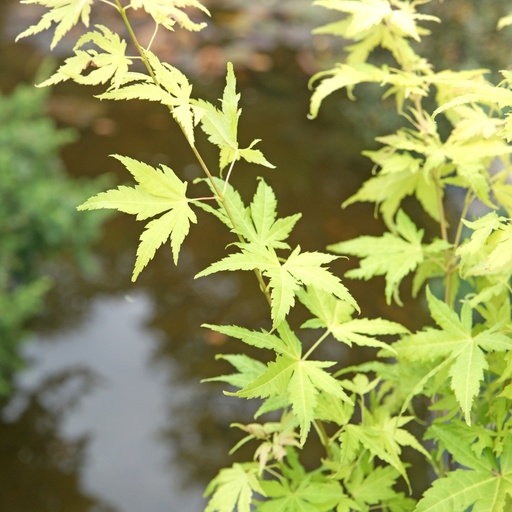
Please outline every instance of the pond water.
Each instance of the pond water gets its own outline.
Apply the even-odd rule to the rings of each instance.
[[[217,470],[237,459],[226,454],[240,436],[228,425],[250,418],[252,405],[223,395],[219,386],[199,382],[228,370],[214,354],[241,350],[231,341],[200,328],[201,323],[235,323],[248,326],[267,325],[267,308],[251,275],[218,275],[195,281],[193,275],[223,255],[223,248],[232,241],[221,225],[202,215],[186,242],[177,268],[172,265],[169,248],[162,249],[134,285],[129,281],[141,226],[126,216],[116,216],[106,224],[103,237],[94,254],[99,270],[87,276],[68,268],[52,269],[58,280],[44,316],[26,347],[27,369],[19,373],[13,398],[2,413],[0,437],[0,509],[12,512],[47,511],[198,512],[205,507],[201,492]],[[241,69],[237,78],[242,95],[242,139],[262,138],[261,148],[278,169],[265,172],[265,180],[276,190],[280,215],[304,213],[291,239],[305,250],[321,250],[328,244],[360,234],[378,234],[381,225],[374,220],[371,206],[355,206],[344,212],[339,206],[371,172],[371,164],[359,156],[362,146],[353,124],[344,118],[341,99],[330,101],[317,121],[307,121],[308,98],[307,75],[299,63],[308,61],[308,55],[280,42],[269,49],[268,61],[255,59],[263,69]],[[66,85],[56,88],[49,109],[60,123],[80,129],[81,139],[62,153],[72,176],[95,176],[108,171],[119,184],[128,179],[109,154],[120,153],[154,164],[164,163],[192,178],[200,174],[195,162],[164,110],[152,105],[99,103],[89,97],[90,90]],[[7,91],[20,81],[30,81],[45,50],[29,41],[13,45],[12,36],[28,22],[11,3],[0,6],[3,33],[0,54],[1,86]],[[368,317],[384,316],[411,326],[412,318],[418,321],[417,304],[390,311],[381,298],[382,283],[376,283],[379,293],[369,293],[368,285],[355,282],[348,285]],[[212,76],[198,78],[198,93],[213,99],[221,95],[222,82]],[[256,188],[254,175],[242,166],[234,178],[244,193],[249,194]],[[356,362],[353,355],[339,351],[330,356],[346,358],[347,365]],[[341,261],[335,267],[340,274],[347,265]],[[205,157],[215,159],[216,155],[206,148]]]

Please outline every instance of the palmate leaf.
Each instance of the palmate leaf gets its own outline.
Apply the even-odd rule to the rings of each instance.
[[[469,302],[463,304],[460,318],[447,304],[436,298],[427,288],[427,298],[431,315],[440,329],[429,328],[404,338],[393,345],[399,356],[411,361],[426,362],[431,361],[437,363],[438,368],[443,368],[447,360],[451,362],[449,373],[451,380],[451,386],[464,415],[466,422],[471,423],[471,410],[473,402],[480,389],[480,383],[488,366],[485,356],[485,352],[504,352],[512,349],[512,340],[504,334],[499,332],[500,324],[477,333],[473,333],[472,320],[473,311]]]
[[[265,491],[268,499],[255,509],[259,512],[317,512],[334,510],[334,507],[339,506],[345,502],[351,502],[343,491],[339,483],[333,480],[327,481],[315,481],[309,474],[297,482],[289,482],[286,480],[267,480],[262,482],[262,487]]]
[[[381,410],[374,417],[369,411],[365,410],[365,424],[349,424],[344,427],[344,431],[340,437],[342,453],[347,453],[347,444],[349,460],[353,459],[362,450],[367,450],[372,454],[393,467],[409,483],[405,467],[401,459],[401,451],[403,446],[408,446],[420,452],[428,458],[428,453],[413,435],[401,427],[409,422],[414,418],[405,416],[395,417],[391,416],[388,411]]]
[[[96,96],[101,99],[119,100],[140,99],[158,102],[168,107],[174,118],[182,128],[185,135],[190,143],[194,145],[194,128],[203,114],[203,110],[191,101],[192,86],[185,75],[177,68],[161,61],[156,55],[149,51],[144,52],[152,69],[154,77],[140,73],[127,73],[119,88],[114,83],[106,93]]]
[[[472,80],[461,78],[444,73],[439,73],[433,80],[436,86],[442,89],[446,97],[446,101],[439,101],[440,105],[433,114],[434,117],[444,112],[447,117],[453,117],[452,109],[456,110],[463,105],[478,104],[489,105],[499,112],[499,116],[503,116],[503,127],[497,134],[508,142],[512,139],[512,126],[510,113],[503,114],[503,110],[507,110],[512,104],[512,92],[509,88],[512,82],[511,77],[508,71],[501,72],[505,77],[505,81],[498,86],[496,86],[482,79],[482,77],[476,77]]]
[[[465,225],[473,230],[471,237],[458,248],[457,254],[461,259],[460,267],[462,276],[473,276],[502,277],[502,282],[504,289],[508,286],[507,282],[512,272],[512,259],[511,255],[512,245],[512,227],[509,219],[498,215],[494,212],[491,212],[472,222],[464,221]]]
[[[392,226],[394,218],[404,198],[414,194],[426,212],[435,220],[439,220],[439,206],[437,201],[435,181],[422,171],[422,160],[413,156],[409,153],[401,153],[390,147],[385,147],[378,151],[368,151],[363,153],[371,158],[373,162],[381,167],[378,174],[365,181],[362,187],[352,196],[343,203],[344,208],[356,202],[372,202],[377,204],[387,226]]]
[[[135,281],[140,272],[154,256],[157,249],[170,238],[174,262],[177,264],[180,248],[190,228],[190,223],[197,221],[195,214],[189,205],[189,201],[186,196],[187,184],[179,179],[171,169],[162,164],[162,171],[144,163],[128,157],[117,155],[112,155],[121,161],[139,184],[134,187],[128,187],[122,186],[94,196],[78,207],[79,210],[88,210],[109,208],[136,215],[139,221],[166,211],[164,215],[149,222],[141,235],[132,280]]]
[[[403,5],[387,0],[317,0],[313,4],[343,12],[348,16],[345,22],[342,33],[337,32],[345,37],[359,40],[368,37],[380,28],[384,26],[396,35],[410,37],[419,41],[419,33],[424,31],[415,25],[417,20],[439,21],[438,17],[416,13],[413,6],[409,4]]]
[[[173,116],[178,123],[182,127],[185,134],[190,143],[194,144],[194,134],[193,130],[203,115],[203,111],[192,103],[191,99],[192,87],[187,78],[180,70],[162,61],[153,52],[145,51],[159,86],[164,88],[173,99],[169,105]]]
[[[245,387],[253,381],[266,370],[266,366],[263,363],[244,354],[218,354],[215,359],[222,359],[227,361],[239,372],[227,375],[223,375],[202,380],[202,382],[224,382],[239,389]]]
[[[495,136],[489,139],[476,141],[472,140],[460,142],[456,140],[449,139],[444,145],[444,149],[446,156],[453,164],[456,170],[456,177],[450,180],[451,183],[472,190],[475,194],[477,198],[491,208],[495,208],[490,196],[491,186],[488,174],[489,167],[495,158],[504,157],[512,152],[512,148],[504,140],[497,136]]]
[[[474,81],[449,77],[447,77],[441,74],[431,80],[438,86],[453,89],[453,99],[443,104],[434,111],[433,116],[436,117],[437,115],[457,106],[473,103],[479,103],[495,105],[502,108],[512,105],[512,91],[503,87],[498,87],[491,84]]]
[[[316,0],[314,4],[330,9],[337,10],[349,15],[348,24],[345,30],[344,37],[353,38],[366,32],[373,27],[379,26],[388,15],[392,14],[392,9],[389,0],[362,0],[358,1],[342,0]]]
[[[464,423],[455,421],[451,423],[435,423],[429,427],[424,437],[425,440],[434,440],[438,445],[439,451],[447,451],[450,455],[455,463],[466,468],[470,468],[476,470],[485,470],[489,468],[489,457],[484,456],[482,452],[483,448],[479,450],[477,448],[478,440],[482,438],[487,434],[494,438],[494,433],[479,425],[470,427]]]
[[[507,512],[512,502],[512,474],[508,473],[503,479],[500,475],[496,475],[491,471],[483,471],[479,470],[469,471],[461,469],[448,473],[447,477],[435,480],[431,488],[426,493],[413,512],[445,512],[449,510],[453,512],[465,512],[469,510],[481,512]]]
[[[249,345],[265,349],[273,350],[278,353],[284,355],[294,358],[300,357],[302,347],[299,339],[294,334],[286,322],[282,322],[278,328],[279,336],[268,332],[264,330],[258,331],[254,331],[241,327],[232,325],[230,326],[222,326],[207,324],[202,325],[215,331],[240,340]]]
[[[339,64],[331,70],[319,72],[312,77],[309,82],[309,86],[311,89],[315,81],[321,79],[320,85],[315,86],[310,102],[310,111],[309,116],[312,120],[317,117],[321,104],[324,99],[335,91],[346,88],[349,96],[353,98],[352,91],[355,85],[366,82],[382,82],[386,76],[379,68],[369,64],[358,63],[353,65],[345,64]]]
[[[421,243],[423,236],[423,230],[418,230],[412,221],[401,209],[397,214],[395,228],[397,234],[385,233],[382,237],[364,236],[329,246],[328,249],[336,253],[354,255],[362,258],[359,268],[351,270],[346,273],[347,277],[367,280],[373,277],[383,275],[386,281],[385,294],[388,305],[392,298],[399,304],[401,304],[398,292],[399,285],[406,275],[415,270],[424,260],[425,247]]]
[[[346,288],[339,279],[322,266],[337,258],[334,256],[318,252],[300,252],[300,247],[296,247],[283,263],[272,248],[267,248],[254,244],[238,244],[241,248],[241,252],[232,254],[213,264],[198,274],[195,278],[206,276],[219,271],[253,270],[258,269],[264,276],[269,278],[269,286],[271,293],[271,314],[274,326],[278,326],[283,320],[295,302],[295,295],[301,285],[314,285],[320,289],[333,294],[342,300],[349,302],[353,307],[358,309],[357,304]]]
[[[204,496],[212,495],[204,512],[233,512],[235,509],[238,512],[250,512],[253,499],[253,494],[256,493],[262,496],[266,496],[265,492],[261,486],[257,476],[259,468],[257,463],[234,463],[232,467],[221,469],[218,475],[210,482],[205,491]]]
[[[38,23],[30,27],[17,36],[16,41],[24,37],[34,35],[50,28],[53,23],[57,24],[50,48],[53,49],[67,32],[80,21],[86,26],[89,26],[91,7],[93,0],[22,0],[21,3],[26,4],[36,4],[51,9],[43,15]]]
[[[341,383],[323,369],[336,364],[333,362],[304,360],[283,355],[279,355],[274,362],[269,363],[267,370],[247,386],[235,394],[245,398],[265,398],[283,395],[287,398],[300,425],[300,442],[304,445],[312,423],[319,393],[323,392],[350,403],[351,401],[342,388]]]
[[[259,246],[278,249],[288,249],[289,245],[285,241],[302,214],[297,214],[278,219],[276,210],[277,202],[274,193],[264,180],[260,178],[257,190],[249,207],[246,207],[239,193],[229,184],[218,178],[214,178],[218,189],[224,189],[224,201],[230,213],[229,217],[224,208],[214,208],[204,203],[199,206],[214,215],[229,228],[249,242]],[[208,182],[213,194],[217,194],[215,188]]]
[[[478,466],[467,470],[459,469],[448,473],[446,477],[435,480],[431,488],[427,490],[413,512],[465,512],[469,510],[481,512],[508,512],[512,503],[512,438],[509,434],[505,441],[502,452],[496,464],[484,458],[478,459]]]
[[[389,503],[395,500],[404,505],[404,509],[397,510],[410,510],[413,508],[409,506],[409,499],[404,497],[402,493],[398,492],[393,488],[399,475],[396,469],[390,466],[384,466],[372,467],[368,472],[361,468],[362,464],[356,465],[349,481],[345,482],[346,487],[350,494],[355,500],[356,504],[351,510],[357,510],[356,506],[361,510],[372,510],[368,505],[376,505],[380,503]],[[390,510],[396,510],[390,506]]]
[[[183,28],[190,31],[199,31],[205,27],[207,23],[198,23],[191,20],[190,18],[182,9],[190,7],[198,9],[209,16],[210,14],[207,8],[200,2],[196,0],[131,0],[129,5],[135,9],[142,8],[152,16],[156,24],[161,26],[169,30],[174,30],[174,26],[177,22]]]
[[[277,219],[277,201],[274,193],[271,187],[266,184],[263,179],[260,179],[256,192],[250,205],[250,215],[254,226],[254,230],[240,231],[240,234],[250,242],[256,243],[266,247],[270,247],[278,249],[286,249],[290,246],[284,241],[289,235],[296,223],[300,218],[302,214],[297,214],[283,218]]]
[[[346,302],[340,300],[334,296],[318,289],[314,286],[309,286],[306,291],[301,290],[298,294],[300,300],[316,317],[302,324],[302,328],[326,328],[333,335],[335,339],[350,346],[354,344],[361,346],[379,347],[394,353],[393,347],[376,339],[375,336],[386,335],[405,334],[410,332],[400,324],[379,318],[375,319],[352,319],[353,307]]]
[[[75,55],[65,60],[65,62],[50,78],[38,85],[40,87],[53,85],[71,79],[77,83],[84,85],[94,85],[103,84],[112,79],[112,89],[118,89],[128,72],[129,67],[133,60],[126,56],[126,41],[122,40],[119,35],[102,25],[95,25],[96,30],[84,34],[77,42],[74,48]],[[101,51],[91,49],[85,50],[81,49],[90,43],[96,45]]]
[[[274,166],[266,160],[261,151],[252,148],[260,141],[258,139],[254,140],[247,148],[243,149],[239,148],[238,139],[238,122],[241,112],[238,106],[240,95],[236,91],[236,81],[233,69],[232,63],[228,63],[227,69],[226,84],[221,102],[222,110],[218,109],[210,103],[204,100],[194,100],[193,104],[199,107],[205,113],[201,119],[201,126],[211,143],[219,147],[220,151],[219,163],[219,167],[221,171],[232,162],[242,158],[251,163],[255,163],[266,167],[273,168]]]
[[[246,207],[238,191],[229,183],[224,182],[221,178],[213,177],[215,183],[217,188],[215,188],[210,180],[206,181],[213,195],[217,195],[217,191],[224,190],[224,202],[228,208],[212,208],[209,204],[205,203],[200,204],[200,207],[213,214],[231,230],[240,235],[245,239],[249,241],[254,241],[257,237],[253,222],[251,218],[250,209]],[[228,210],[230,215],[226,214]]]

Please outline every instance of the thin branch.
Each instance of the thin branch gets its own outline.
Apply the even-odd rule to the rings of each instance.
[[[321,337],[317,340],[303,356],[302,359],[303,361],[307,359],[311,354],[327,337],[330,333],[331,332],[327,329]]]
[[[195,145],[188,138],[182,125],[177,123],[189,144],[197,160],[215,192],[221,205],[224,209],[234,229],[236,230],[236,223],[232,213],[225,199],[225,187],[223,192],[218,186],[214,178]],[[121,4],[119,0],[115,0],[117,9],[123,19],[131,38],[135,45],[143,61],[145,66],[155,85],[161,86],[148,60],[144,49],[140,44],[134,32],[130,22],[126,14],[125,9]],[[258,281],[260,289],[264,294],[269,305],[271,305],[271,297],[265,282],[261,273],[257,268],[254,271]],[[245,242],[244,238],[237,232],[237,236],[240,242]],[[169,107],[171,114],[173,113],[172,107]]]

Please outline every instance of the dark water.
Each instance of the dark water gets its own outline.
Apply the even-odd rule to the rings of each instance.
[[[252,275],[218,275],[195,281],[193,275],[220,257],[232,239],[218,222],[202,214],[186,242],[177,269],[172,263],[169,247],[163,248],[134,285],[130,280],[141,223],[120,214],[107,223],[101,244],[94,250],[98,271],[85,276],[72,267],[51,269],[58,283],[47,305],[44,320],[38,323],[25,351],[29,365],[19,376],[15,393],[3,412],[0,427],[0,510],[12,512],[46,511],[197,512],[205,507],[201,495],[207,482],[222,467],[237,459],[226,454],[240,436],[228,426],[231,422],[249,420],[252,404],[222,395],[220,386],[199,383],[228,369],[214,358],[216,353],[241,350],[235,343],[201,329],[201,323],[235,323],[249,327],[267,325],[269,312]],[[291,239],[305,250],[323,250],[327,244],[362,234],[378,234],[381,225],[374,220],[371,206],[356,206],[345,212],[339,206],[371,172],[371,164],[359,156],[362,146],[353,124],[343,118],[343,102],[329,101],[319,120],[307,121],[308,97],[307,78],[296,49],[276,44],[269,55],[273,64],[266,70],[240,70],[237,81],[242,94],[242,141],[262,138],[261,148],[277,170],[262,172],[278,197],[280,215],[304,213]],[[152,164],[165,163],[189,179],[200,175],[192,155],[164,110],[154,105],[99,103],[89,97],[90,90],[66,85],[56,89],[49,109],[60,123],[80,129],[82,139],[62,153],[70,173],[78,177],[110,172],[117,183],[129,180],[109,154],[119,152]],[[44,52],[28,42],[12,45],[13,22],[24,24],[5,3],[0,8],[0,20],[10,22],[4,26],[0,52],[1,86],[7,91],[19,82],[30,81]],[[382,283],[376,283],[375,293],[365,283],[348,283],[367,317],[384,316],[411,326],[411,309],[388,310],[381,297]],[[255,174],[241,165],[233,181],[247,197],[256,189]],[[222,84],[218,79],[200,79],[197,91],[211,99],[221,96]],[[340,357],[350,365],[366,355],[341,352],[335,347],[329,357]],[[218,156],[205,146],[205,157],[213,162]],[[341,261],[335,268],[341,273],[347,264]]]

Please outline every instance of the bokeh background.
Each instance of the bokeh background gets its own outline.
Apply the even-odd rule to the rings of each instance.
[[[142,102],[100,102],[91,96],[97,90],[66,83],[47,91],[32,87],[69,54],[79,32],[78,28],[51,53],[48,33],[14,43],[15,36],[35,21],[42,11],[36,6],[5,0],[0,1],[0,309],[0,510],[15,512],[168,512],[204,510],[203,489],[221,467],[252,456],[251,449],[229,456],[228,451],[242,435],[229,424],[250,420],[254,405],[222,394],[222,386],[199,381],[230,370],[214,355],[245,350],[236,343],[200,327],[204,323],[268,326],[268,311],[252,275],[226,274],[195,280],[193,275],[223,255],[225,246],[232,241],[222,225],[202,214],[185,242],[178,267],[173,266],[169,247],[162,248],[135,284],[130,279],[142,225],[130,217],[93,212],[77,213],[75,207],[94,192],[129,181],[127,174],[109,154],[119,153],[156,165],[163,162],[188,179],[201,175],[193,156],[163,107]],[[391,104],[380,105],[378,88],[362,87],[353,103],[340,92],[327,100],[317,120],[307,120],[310,76],[340,59],[344,41],[310,34],[313,28],[334,18],[336,14],[311,5],[310,0],[210,0],[211,25],[198,35],[180,32],[158,39],[154,51],[190,75],[196,95],[212,101],[221,96],[227,60],[234,62],[241,99],[241,142],[261,138],[260,148],[276,167],[275,171],[238,166],[233,180],[247,199],[256,190],[256,171],[277,191],[279,215],[304,214],[290,240],[305,250],[323,250],[326,245],[363,234],[377,235],[383,230],[370,205],[340,206],[371,174],[371,163],[359,153],[374,146],[373,138],[401,125]],[[425,9],[444,18],[443,26],[430,25],[435,34],[421,48],[438,68],[489,67],[498,80],[497,70],[509,67],[510,34],[495,32],[496,20],[512,9],[512,2],[434,2]],[[428,321],[421,299],[399,308],[385,305],[382,281],[369,283],[346,282],[367,317],[383,316],[412,328]],[[371,351],[348,352],[333,344],[324,355],[349,366],[372,355]],[[415,465],[413,480],[417,494],[428,485],[427,469]],[[152,26],[142,17],[133,19],[139,34],[151,34]],[[92,21],[111,22],[112,11],[105,5]],[[340,275],[355,262],[339,260],[333,267]],[[216,162],[215,150],[203,144],[205,159]],[[428,221],[417,211],[418,219],[430,229]],[[304,313],[297,310],[293,320],[298,323]]]

